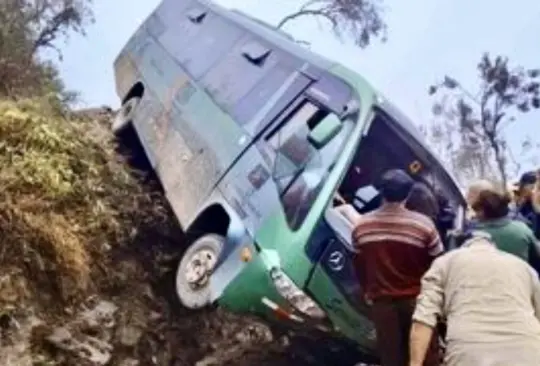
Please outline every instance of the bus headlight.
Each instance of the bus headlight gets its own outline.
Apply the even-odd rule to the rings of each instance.
[[[313,318],[322,319],[326,317],[325,312],[308,296],[299,288],[294,283],[290,278],[283,273],[280,269],[275,268],[270,271],[270,275],[278,293],[290,303],[295,309],[308,316]]]

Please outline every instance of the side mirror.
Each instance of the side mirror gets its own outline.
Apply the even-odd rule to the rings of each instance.
[[[340,119],[334,114],[330,114],[316,125],[314,129],[310,133],[308,136],[308,141],[317,149],[321,149],[333,139],[342,129],[343,125]]]

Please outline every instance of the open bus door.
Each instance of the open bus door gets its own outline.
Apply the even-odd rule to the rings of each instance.
[[[320,222],[308,249],[308,256],[318,259],[307,287],[308,291],[317,299],[332,321],[343,334],[357,342],[363,352],[372,356],[376,355],[376,337],[374,325],[369,318],[369,307],[363,299],[363,293],[356,272],[354,260],[355,254],[351,240],[353,226],[336,208],[328,208]],[[357,210],[369,206],[378,199],[378,192],[372,187],[365,187],[358,190],[354,202]]]

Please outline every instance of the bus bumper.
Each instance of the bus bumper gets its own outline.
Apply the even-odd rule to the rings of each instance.
[[[271,269],[279,266],[279,258],[275,255],[264,255],[267,253],[257,253],[237,277],[227,286],[218,300],[218,305],[226,309],[236,313],[252,314],[261,318],[268,322],[289,328],[311,328],[326,332],[332,332],[332,327],[327,319],[313,319],[299,312],[284,298],[280,295],[271,277]]]

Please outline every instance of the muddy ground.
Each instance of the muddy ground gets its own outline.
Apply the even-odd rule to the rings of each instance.
[[[151,365],[196,365],[200,366],[221,365],[273,365],[302,364],[290,354],[279,340],[274,340],[268,328],[256,321],[237,316],[218,310],[191,312],[179,306],[174,297],[170,264],[176,259],[173,251],[158,244],[152,247],[137,245],[110,253],[110,259],[101,270],[105,272],[98,290],[79,303],[64,307],[54,306],[54,299],[44,299],[42,303],[51,302],[50,308],[41,308],[39,304],[16,302],[17,297],[32,289],[26,287],[27,281],[14,270],[11,275],[2,276],[0,299],[11,302],[11,306],[4,306],[0,318],[0,364],[17,366],[34,365],[114,365],[120,366]]]

